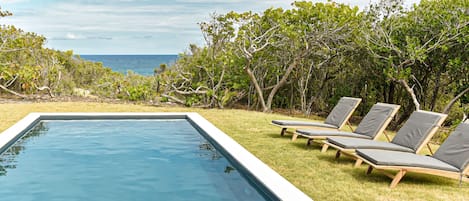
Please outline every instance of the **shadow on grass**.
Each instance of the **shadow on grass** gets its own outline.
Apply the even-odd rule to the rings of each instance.
[[[291,135],[287,135],[281,136],[280,133],[270,133],[266,135],[272,138],[283,139],[291,139]]]
[[[321,146],[317,144],[313,143],[315,144],[307,145],[305,140],[300,139],[298,140],[297,140],[291,143],[292,145],[293,146],[300,149],[309,150],[314,150],[320,152]]]
[[[469,184],[467,182],[462,184],[461,187],[459,187],[459,181],[454,179],[446,178],[434,175],[414,173],[411,172],[406,174],[402,179],[399,184],[396,188],[399,188],[399,185],[403,184],[404,185],[408,184],[409,185],[422,185],[426,187],[447,188],[465,188],[469,188]],[[374,169],[371,174],[367,175],[366,172],[368,165],[362,165],[361,168],[351,168],[343,171],[348,173],[357,180],[360,181],[375,183],[377,185],[383,185],[383,187],[389,187],[390,183],[391,183],[392,179],[388,177],[381,172]],[[393,174],[397,173],[397,171],[386,171],[389,173]]]
[[[325,153],[320,153],[317,157],[318,159],[332,163],[339,164],[350,165],[350,169],[351,167],[352,169],[355,162],[355,160],[351,158],[346,156],[342,156],[338,158],[335,157],[335,152],[329,151]]]

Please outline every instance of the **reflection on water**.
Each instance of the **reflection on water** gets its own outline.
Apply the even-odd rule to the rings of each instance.
[[[224,172],[228,174],[229,174],[233,171],[237,171],[236,170],[234,167],[230,166],[226,166]]]
[[[7,169],[15,169],[17,161],[16,160],[16,156],[18,155],[25,150],[25,146],[24,146],[28,141],[29,140],[33,139],[43,134],[48,131],[47,123],[43,122],[40,122],[37,124],[24,135],[19,139],[11,146],[6,150],[2,153],[0,155],[0,176],[5,176],[7,173]]]
[[[15,157],[25,150],[26,143],[35,138],[47,132],[49,129],[46,122],[39,122],[31,129],[11,146],[6,150],[0,154],[0,176],[5,176],[7,173],[7,169],[15,169],[17,161]],[[210,160],[218,160],[224,157],[222,155],[212,144],[205,140],[201,140],[199,145],[199,149],[201,151],[199,155],[201,158],[206,158]],[[233,166],[225,166],[224,172],[228,174],[236,170]]]
[[[199,147],[200,150],[202,151],[200,155],[202,158],[206,157],[212,160],[217,160],[223,157],[222,156],[208,141],[201,141]]]
[[[36,126],[17,142],[0,155],[0,173],[6,176],[0,176],[0,200],[97,200],[103,201],[126,200],[221,200],[232,201],[265,200],[263,191],[259,191],[253,183],[254,179],[249,175],[244,175],[243,167],[230,163],[229,158],[222,149],[217,151],[218,146],[211,144],[187,120],[172,121],[146,120],[99,120],[78,120],[74,121],[47,121]]]
[[[199,150],[200,150],[203,152],[199,155],[203,158],[205,157],[211,160],[218,160],[224,156],[211,144],[208,141],[204,140],[206,141],[201,141],[199,146]],[[237,171],[236,170],[233,166],[227,165],[229,166],[226,166],[223,172],[227,174],[229,174],[233,171]]]

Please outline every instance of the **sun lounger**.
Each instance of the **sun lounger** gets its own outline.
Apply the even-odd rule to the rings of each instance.
[[[326,139],[327,137],[338,136],[345,137],[360,138],[372,140],[376,139],[380,133],[383,133],[385,129],[391,121],[394,116],[397,112],[400,107],[399,105],[390,104],[382,103],[376,103],[362,120],[354,132],[337,131],[327,130],[297,129],[294,135],[298,135],[303,137],[308,138],[308,145],[314,140],[322,139]],[[292,138],[296,138],[295,136]]]
[[[282,137],[286,133],[293,133],[286,130],[289,128],[295,129],[300,128],[309,128],[326,129],[339,130],[343,128],[361,101],[361,98],[342,97],[327,117],[324,123],[316,122],[301,121],[285,120],[273,120],[271,124],[282,128],[281,133]]]
[[[438,149],[433,156],[425,156],[412,153],[385,150],[367,149],[356,149],[357,157],[370,165],[367,174],[370,174],[373,168],[384,172],[385,174],[393,179],[390,185],[393,189],[407,172],[413,172],[429,174],[458,179],[461,181],[469,181],[468,177],[469,175],[469,123],[461,123],[456,129],[445,141]],[[398,171],[394,176],[384,171],[387,170],[396,170]]]
[[[447,117],[446,114],[424,111],[414,111],[402,127],[397,133],[391,142],[386,142],[364,139],[340,137],[328,137],[323,146],[323,150],[330,146],[338,150],[336,156],[339,157],[341,152],[354,157],[355,149],[374,149],[389,150],[407,152],[418,153],[428,142]],[[357,166],[361,164],[361,160],[357,160],[355,165]]]

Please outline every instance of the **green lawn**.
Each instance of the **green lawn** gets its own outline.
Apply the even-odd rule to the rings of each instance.
[[[64,103],[32,103],[0,104],[0,131],[4,130],[31,112],[189,112],[197,112],[203,116],[234,139],[244,147],[308,195],[315,200],[469,200],[469,184],[465,183],[459,188],[458,181],[441,177],[410,173],[404,177],[400,184],[394,189],[387,188],[391,180],[379,172],[375,172],[370,175],[365,174],[367,166],[363,165],[359,168],[353,168],[352,160],[342,157],[338,162],[334,158],[335,151],[331,148],[326,154],[320,153],[319,146],[305,147],[306,139],[300,139],[291,143],[289,136],[283,137],[279,135],[280,129],[269,124],[272,119],[286,119],[291,117],[275,114],[266,114],[258,112],[239,110],[200,109],[171,107],[159,107],[125,104],[66,102]]]

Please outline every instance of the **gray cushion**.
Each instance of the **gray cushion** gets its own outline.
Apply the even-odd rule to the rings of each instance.
[[[301,129],[297,129],[296,132],[301,135],[308,137],[309,136],[313,137],[316,136],[334,136],[351,137],[360,138],[371,139],[370,137],[365,135],[353,133],[352,132],[336,131],[318,130],[311,130]]]
[[[409,118],[395,136],[392,141],[392,143],[413,149],[415,152],[419,148],[430,133],[430,132],[435,126],[439,126],[438,123],[443,117],[438,113],[434,113],[421,111],[414,111]]]
[[[273,120],[272,123],[275,124],[283,126],[307,126],[318,127],[333,128],[337,129],[339,127],[332,125],[323,123],[315,122],[302,121],[284,120]]]
[[[370,137],[370,138],[374,138],[378,133],[380,129],[384,126],[385,122],[390,118],[394,110],[400,106],[396,105],[393,105],[389,104],[383,105],[379,104],[375,104],[366,115],[362,120],[354,132],[354,133],[366,135]]]
[[[449,136],[435,153],[433,157],[440,160],[452,165],[456,167],[462,171],[469,163],[469,123],[461,123]]]
[[[413,153],[394,151],[383,150],[367,149],[359,149],[355,152],[360,156],[374,164],[378,165],[391,166],[404,166],[417,167],[428,168],[458,172],[459,172],[458,168],[439,160],[432,157],[419,155]]]
[[[342,148],[347,149],[373,149],[390,150],[408,152],[413,152],[413,150],[407,147],[405,147],[391,143],[379,141],[370,140],[366,139],[351,138],[341,137],[329,137],[328,136],[327,141]]]
[[[356,107],[361,100],[362,99],[356,98],[342,97],[327,117],[325,121],[323,121],[327,124],[333,125],[339,127],[346,121],[349,114],[353,113]]]

